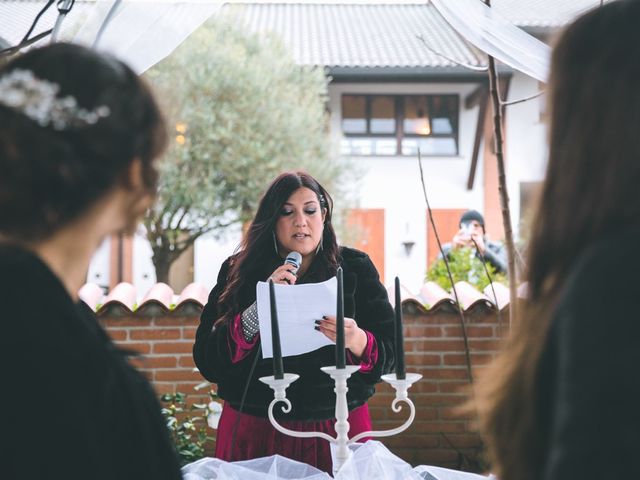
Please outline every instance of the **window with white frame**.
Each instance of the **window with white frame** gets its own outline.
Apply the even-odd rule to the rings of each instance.
[[[429,156],[458,156],[458,133],[459,95],[378,95],[344,94],[341,99],[341,107],[342,115],[341,124],[343,136],[341,151],[343,155],[392,156],[397,155],[416,156],[419,148],[422,155]]]

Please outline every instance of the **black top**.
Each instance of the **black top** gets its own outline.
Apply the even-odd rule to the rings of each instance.
[[[374,386],[383,374],[390,372],[394,365],[394,315],[385,289],[373,264],[366,254],[358,250],[342,247],[339,262],[343,269],[344,301],[344,312],[346,317],[353,318],[361,328],[373,334],[377,341],[378,357],[374,369],[368,373],[357,372],[348,379],[348,406],[350,410],[362,405],[375,391]],[[204,377],[217,384],[219,396],[238,409],[251,367],[260,348],[256,347],[244,359],[234,365],[231,361],[229,346],[229,326],[227,322],[223,322],[214,327],[214,322],[219,318],[218,299],[226,284],[231,257],[224,262],[219,273],[217,283],[210,294],[208,302],[201,316],[201,323],[197,331],[194,352],[195,362]],[[306,354],[284,357],[284,372],[301,375],[287,390],[287,397],[292,403],[292,411],[284,416],[278,408],[274,409],[274,414],[288,419],[309,420],[325,420],[335,417],[335,406],[334,381],[319,368],[335,364],[335,346],[330,345]],[[273,375],[272,358],[264,359],[260,353],[243,408],[243,412],[266,418],[268,405],[273,398],[273,391],[266,385],[259,381],[260,377]],[[252,304],[256,298],[256,289],[255,284],[243,292],[241,303],[243,309]],[[263,281],[283,260],[276,258],[272,269],[264,275]],[[298,280],[300,284],[305,282],[306,276]]]
[[[640,444],[640,284],[640,258],[637,253],[640,242],[640,230],[618,233],[603,240],[583,254],[573,269],[554,316],[542,360],[537,392],[545,452],[539,475],[532,477],[544,480],[640,479],[640,463],[637,457]]]
[[[0,247],[0,315],[2,326],[0,341],[0,376],[3,385],[0,397],[0,410],[3,414],[0,454],[0,478],[15,479],[110,479],[153,480],[181,478],[178,462],[154,392],[146,380],[128,364],[125,357],[110,340],[86,305],[74,303],[60,281],[39,258],[25,251],[11,247]]]

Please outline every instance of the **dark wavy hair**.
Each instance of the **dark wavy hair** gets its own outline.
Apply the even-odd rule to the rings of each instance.
[[[128,168],[134,159],[141,160],[144,185],[150,193],[155,193],[158,176],[153,162],[164,152],[167,141],[165,122],[149,88],[130,68],[117,59],[74,44],[57,43],[30,51],[12,60],[0,69],[0,77],[16,69],[30,70],[36,78],[58,84],[57,98],[72,96],[81,108],[91,110],[104,104],[111,113],[94,124],[74,125],[61,130],[40,125],[19,111],[0,104],[0,220],[0,235],[16,241],[34,241],[45,238],[78,217],[109,190],[118,184],[126,182]]]
[[[640,0],[620,0],[609,3],[586,14],[569,26],[559,39],[553,53],[549,97],[550,118],[549,157],[546,178],[532,228],[527,277],[529,291],[527,304],[514,324],[503,353],[489,369],[477,388],[480,422],[493,464],[493,472],[503,480],[536,480],[544,476],[541,471],[546,455],[546,439],[538,404],[540,363],[548,332],[555,309],[571,271],[580,257],[590,245],[611,233],[637,225],[640,218],[640,202],[636,201],[640,175],[640,91],[638,84],[640,73]]]
[[[222,315],[217,322],[227,319],[247,306],[240,304],[240,298],[246,298],[249,289],[254,291],[257,281],[264,281],[283,260],[275,250],[273,238],[277,221],[280,217],[283,205],[298,188],[307,187],[315,193],[321,206],[326,211],[322,239],[322,248],[316,255],[305,276],[305,281],[322,281],[334,275],[337,271],[339,251],[335,232],[332,225],[333,200],[327,191],[308,173],[301,171],[281,173],[270,185],[261,199],[256,214],[241,243],[239,251],[232,259],[226,287],[220,295],[218,312]]]

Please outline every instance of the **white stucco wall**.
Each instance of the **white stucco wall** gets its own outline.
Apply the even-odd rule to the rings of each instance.
[[[546,126],[540,118],[541,106],[546,101],[542,96],[528,101],[506,107],[507,132],[505,153],[507,161],[507,178],[512,216],[512,223],[517,233],[520,215],[520,182],[526,182],[541,181],[544,177],[547,159],[547,149]],[[545,85],[539,85],[538,81],[516,71],[513,76],[508,96],[508,101],[526,98],[539,92]]]
[[[385,208],[385,284],[391,285],[395,276],[399,276],[403,284],[413,292],[418,291],[424,280],[426,261],[426,209],[416,157],[351,157],[362,174],[355,196],[358,208]],[[434,94],[460,94],[459,153],[457,157],[423,157],[424,176],[432,208],[475,208],[483,212],[483,154],[479,156],[474,189],[470,191],[466,189],[478,112],[478,107],[465,111],[463,98],[475,89],[476,84],[458,83],[439,84],[435,83],[363,84],[334,84],[330,86],[329,106],[332,113],[331,130],[335,143],[340,143],[340,97],[343,93]],[[511,201],[513,225],[517,228],[520,211],[519,192],[520,182],[542,180],[546,159],[545,125],[540,122],[540,100],[535,100],[508,107],[506,149],[508,185]],[[194,280],[211,289],[215,283],[220,265],[236,248],[240,240],[240,227],[232,227],[219,240],[207,235],[195,243]],[[151,262],[151,250],[145,239],[138,236],[134,243],[134,282],[142,296],[155,281],[155,274]],[[108,285],[109,277],[109,249],[107,243],[98,250],[91,265],[88,280]],[[514,73],[509,92],[509,101],[535,94],[539,89],[538,82],[522,74]],[[409,238],[416,243],[408,257],[402,242]]]
[[[90,264],[87,276],[87,281],[99,285],[104,289],[108,288],[110,281],[110,239],[106,237],[95,253]]]
[[[360,184],[358,208],[385,208],[385,284],[392,285],[395,276],[399,276],[402,284],[416,293],[423,282],[426,271],[426,224],[427,210],[421,183],[417,157],[394,156],[388,157],[372,157],[354,156],[351,161],[364,172]],[[353,84],[335,84],[330,86],[331,131],[335,141],[339,143],[341,135],[341,95],[350,93],[371,94],[460,94],[459,153],[458,157],[423,157],[422,162],[427,193],[432,208],[483,208],[482,180],[482,165],[478,169],[474,189],[470,191],[466,189],[478,112],[478,107],[468,110],[464,110],[464,98],[476,88],[476,84],[454,83]],[[409,237],[416,243],[408,257],[402,242]]]
[[[234,226],[226,229],[225,235],[217,239],[210,235],[205,236],[195,241],[194,263],[194,280],[205,285],[209,290],[215,285],[220,267],[226,258],[233,254],[240,242],[241,238],[241,233],[240,226]]]

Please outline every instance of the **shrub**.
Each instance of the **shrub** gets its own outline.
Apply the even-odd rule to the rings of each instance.
[[[448,257],[449,265],[454,283],[464,281],[469,283],[479,290],[483,290],[490,282],[489,275],[493,281],[506,284],[508,280],[504,274],[496,272],[495,268],[488,262],[485,262],[486,269],[488,270],[489,276],[485,270],[483,263],[475,254],[475,250],[470,248],[459,248],[450,250]],[[449,292],[452,288],[444,260],[441,258],[434,262],[427,272],[426,281],[433,281]]]
[[[163,405],[161,412],[165,420],[179,457],[181,466],[205,457],[205,446],[208,441],[214,440],[215,436],[209,435],[208,429],[218,427],[216,422],[215,427],[211,427],[211,421],[221,410],[217,395],[213,391],[209,391],[211,402],[207,404],[194,403],[190,405],[187,402],[187,395],[179,392],[172,394],[165,394],[160,399]]]

